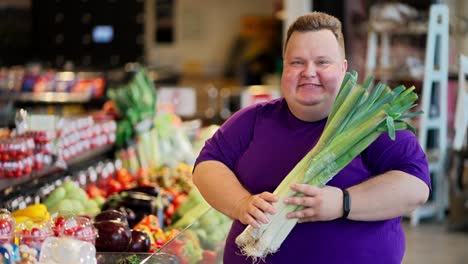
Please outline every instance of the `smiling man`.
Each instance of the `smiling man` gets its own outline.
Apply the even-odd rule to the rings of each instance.
[[[276,214],[275,203],[283,202],[304,206],[301,210],[287,214],[291,218],[298,218],[298,223],[284,241],[279,250],[265,258],[265,263],[364,264],[370,263],[389,264],[401,263],[405,249],[405,240],[400,217],[427,201],[430,188],[430,181],[427,161],[415,135],[407,131],[397,131],[396,141],[392,140],[384,133],[322,188],[306,184],[291,184],[291,189],[304,195],[300,197],[289,197],[281,202],[273,192],[283,179],[316,143],[321,135],[347,69],[340,21],[325,13],[314,12],[298,18],[289,28],[284,53],[282,84],[282,98],[244,108],[231,117],[206,143],[195,163],[193,180],[206,200],[216,209],[235,220],[227,238],[224,254],[224,264],[254,263],[253,259],[245,257],[235,243],[236,237],[249,225],[257,227],[268,222],[266,214]]]

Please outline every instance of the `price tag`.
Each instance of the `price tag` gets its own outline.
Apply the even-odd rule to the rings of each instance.
[[[78,177],[79,182],[81,186],[85,186],[87,182],[86,174],[82,172],[81,172]]]
[[[89,177],[91,182],[96,182],[97,180],[97,173],[93,168],[91,171],[91,169],[87,172],[89,173]]]
[[[18,206],[18,202],[19,204],[18,199],[14,199],[11,203],[11,207],[13,208],[17,208]]]
[[[196,93],[194,89],[189,87],[162,87],[158,89],[158,105],[173,105],[174,113],[180,116],[185,116],[189,117],[195,115],[196,111]]]
[[[245,90],[241,93],[241,108],[242,108],[255,104],[269,101],[280,97],[280,93],[278,88],[274,87],[267,86],[261,85],[254,85]]]
[[[122,168],[122,161],[120,159],[116,159],[118,160],[115,160],[115,169],[117,169],[117,170],[121,168]]]
[[[52,115],[39,115],[33,114],[35,115],[30,115],[28,120],[29,126],[29,130],[42,131],[48,131],[52,130],[52,131],[56,129],[57,117]]]
[[[63,180],[59,179],[55,181],[55,186],[57,186],[57,187],[61,185],[62,185],[62,181]]]

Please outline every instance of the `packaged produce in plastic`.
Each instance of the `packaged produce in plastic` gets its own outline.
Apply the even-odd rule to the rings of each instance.
[[[31,218],[19,224],[17,228],[17,237],[20,245],[26,245],[35,249],[40,250],[43,242],[48,238],[54,235],[52,228],[51,221],[43,218]]]
[[[94,245],[98,233],[96,228],[94,227],[92,222],[90,218],[82,216],[70,216],[68,217],[60,216],[55,219],[55,223],[54,227],[58,229],[58,235],[61,237],[70,237],[79,240],[83,241],[88,242]]]
[[[71,264],[96,264],[96,249],[91,243],[79,240],[69,237],[48,237],[44,242],[41,249],[41,253],[39,259],[41,264],[60,264],[64,263]]]
[[[9,243],[13,243],[14,241],[15,220],[9,211],[5,209],[0,209],[0,245],[2,244]]]

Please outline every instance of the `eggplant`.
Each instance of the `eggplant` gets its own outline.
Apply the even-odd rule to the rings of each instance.
[[[157,201],[155,196],[149,195],[145,193],[132,191],[125,191],[120,194],[121,199],[122,199],[120,204],[126,207],[128,207],[132,209],[140,209],[145,210],[150,214],[156,213],[155,212],[155,208],[157,208]]]
[[[145,193],[132,191],[125,191],[120,194],[121,200],[122,198],[120,205],[131,209],[135,212],[136,218],[141,220],[145,216],[151,214],[156,215],[160,221],[161,228],[163,227],[164,219],[164,208],[162,204],[160,196],[156,197],[149,195]]]
[[[161,228],[163,227],[164,221],[164,211],[165,207],[163,206],[162,197],[160,196],[155,197],[155,196],[142,192],[132,191],[127,190],[115,195],[104,204],[102,208],[109,209],[114,209],[126,213],[128,222],[130,227],[134,226],[146,216],[150,214],[157,216],[160,221]]]
[[[140,192],[157,197],[160,193],[160,188],[156,186],[139,186],[123,191],[126,192],[128,191],[133,192]]]
[[[110,196],[109,196],[104,204],[102,205],[101,210],[102,211],[104,211],[110,209],[116,209],[121,205],[122,199],[118,194],[114,194]]]
[[[143,218],[138,218],[137,214],[130,208],[121,205],[115,209],[125,214],[126,218],[130,228],[132,228]]]

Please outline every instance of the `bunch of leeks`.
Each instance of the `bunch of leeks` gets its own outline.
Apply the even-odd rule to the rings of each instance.
[[[347,72],[343,80],[340,90],[329,114],[325,128],[318,142],[281,182],[274,192],[281,200],[289,196],[300,195],[290,190],[290,184],[298,182],[306,183],[322,187],[383,133],[388,133],[391,139],[395,139],[395,130],[414,129],[403,120],[423,113],[421,111],[409,113],[410,109],[414,107],[418,96],[413,92],[414,87],[408,88],[401,86],[391,89],[381,82],[372,88],[373,78],[369,77],[363,85],[357,84],[357,72],[351,73]],[[285,214],[302,208],[301,206],[289,205],[280,202],[274,205],[278,208],[276,215],[266,215],[269,219],[268,224],[262,224],[259,229],[249,225],[235,240],[244,255],[251,257],[255,260],[264,259],[267,255],[277,251],[297,222],[297,219],[287,219]]]

